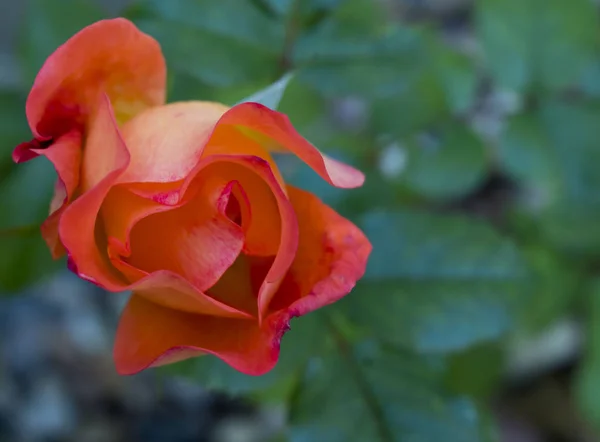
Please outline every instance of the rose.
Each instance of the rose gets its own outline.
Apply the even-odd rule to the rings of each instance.
[[[270,153],[285,152],[295,154],[332,185],[347,188],[363,185],[363,174],[322,154],[296,132],[285,116],[256,103],[243,103],[230,109],[220,104],[194,101],[165,104],[165,63],[158,43],[125,19],[99,21],[76,34],[49,57],[36,78],[26,104],[26,115],[35,139],[17,146],[12,156],[17,163],[42,155],[54,163],[58,176],[49,216],[42,226],[42,234],[55,258],[67,254],[69,268],[81,277],[113,292],[132,291],[132,295],[122,314],[116,336],[114,354],[117,370],[124,374],[202,354],[211,353],[242,372],[258,375],[270,370],[278,359],[280,340],[292,317],[300,316],[335,301],[348,293],[364,272],[371,245],[359,229],[310,194],[285,183]]]

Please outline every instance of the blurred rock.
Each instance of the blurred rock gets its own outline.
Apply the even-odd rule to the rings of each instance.
[[[169,377],[153,369],[135,376],[121,376],[116,373],[112,356],[112,340],[119,313],[128,295],[107,293],[64,272],[40,286],[29,289],[18,297],[0,300],[0,442],[214,442],[218,436],[222,442],[246,442],[263,441],[275,426],[272,415],[259,415],[253,406],[238,399],[205,391],[199,382]],[[243,432],[250,438],[240,438]]]
[[[77,418],[74,406],[60,380],[56,377],[49,375],[36,381],[29,396],[25,401],[17,423],[18,431],[24,441],[41,441],[60,440],[67,437],[73,433],[77,424]]]
[[[1,335],[3,339],[1,349],[2,357],[6,361],[7,369],[14,376],[21,378],[31,374],[35,376],[35,371],[44,367],[48,364],[56,328],[52,326],[58,321],[59,311],[47,302],[36,302],[29,296],[22,297],[7,299],[0,304],[0,318],[2,318],[0,329]]]
[[[45,285],[45,289],[37,292],[39,297],[55,306],[61,313],[61,325],[71,343],[76,347],[77,351],[93,354],[105,353],[110,348],[110,341],[98,307],[100,302],[99,297],[111,296],[95,287],[88,284],[69,273],[59,275]]]

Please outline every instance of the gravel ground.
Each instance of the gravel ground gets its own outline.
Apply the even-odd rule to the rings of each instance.
[[[68,273],[62,273],[55,278],[16,297],[0,298],[0,442],[163,442],[262,442],[273,426],[261,420],[259,413],[241,400],[207,392],[196,384],[179,379],[159,377],[153,370],[127,378],[116,374],[111,355],[112,340],[119,310],[126,298],[125,294],[108,294]]]

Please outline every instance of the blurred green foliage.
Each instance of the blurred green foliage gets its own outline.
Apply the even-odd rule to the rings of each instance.
[[[590,324],[588,350],[577,385],[582,412],[600,428],[600,309],[597,273],[600,255],[600,28],[597,6],[590,0],[484,0],[464,3],[472,14],[458,30],[433,13],[412,20],[400,0],[138,0],[120,12],[160,41],[169,64],[169,100],[205,99],[233,104],[248,99],[261,101],[288,114],[298,130],[321,149],[362,169],[368,177],[364,187],[350,192],[328,188],[313,172],[289,159],[282,159],[282,169],[291,181],[314,192],[363,228],[375,246],[366,275],[351,295],[335,305],[292,322],[292,330],[283,338],[281,362],[271,373],[258,379],[241,375],[214,358],[202,358],[170,366],[166,371],[185,375],[210,388],[220,389],[287,406],[290,426],[284,437],[290,441],[494,441],[496,432],[485,405],[503,378],[506,344],[511,336],[542,329],[561,317],[575,313]],[[17,51],[21,83],[0,89],[0,134],[3,152],[0,162],[0,290],[12,293],[56,269],[39,236],[17,228],[37,224],[45,217],[54,177],[51,168],[41,160],[14,168],[9,153],[16,144],[29,138],[23,111],[27,90],[44,59],[63,41],[85,25],[108,15],[100,3],[89,0],[30,0],[25,16]],[[510,104],[494,102],[499,96]]]

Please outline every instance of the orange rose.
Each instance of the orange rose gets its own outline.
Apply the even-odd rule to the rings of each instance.
[[[297,155],[330,184],[348,189],[362,185],[364,178],[360,172],[323,155],[295,131],[286,116],[256,103],[244,103],[231,108],[215,103],[193,101],[165,104],[166,66],[158,43],[125,19],[100,21],[78,32],[47,59],[35,81],[26,104],[26,115],[35,139],[17,146],[12,157],[19,163],[43,154],[55,165],[58,178],[49,216],[42,226],[42,233],[55,258],[67,254],[70,270],[110,291],[133,293],[120,319],[114,351],[117,370],[123,375],[201,354],[212,353],[243,373],[258,375],[272,369],[278,358],[280,340],[291,319],[332,303],[349,292],[364,272],[371,245],[360,230],[308,192],[286,185],[270,153],[283,151]]]

